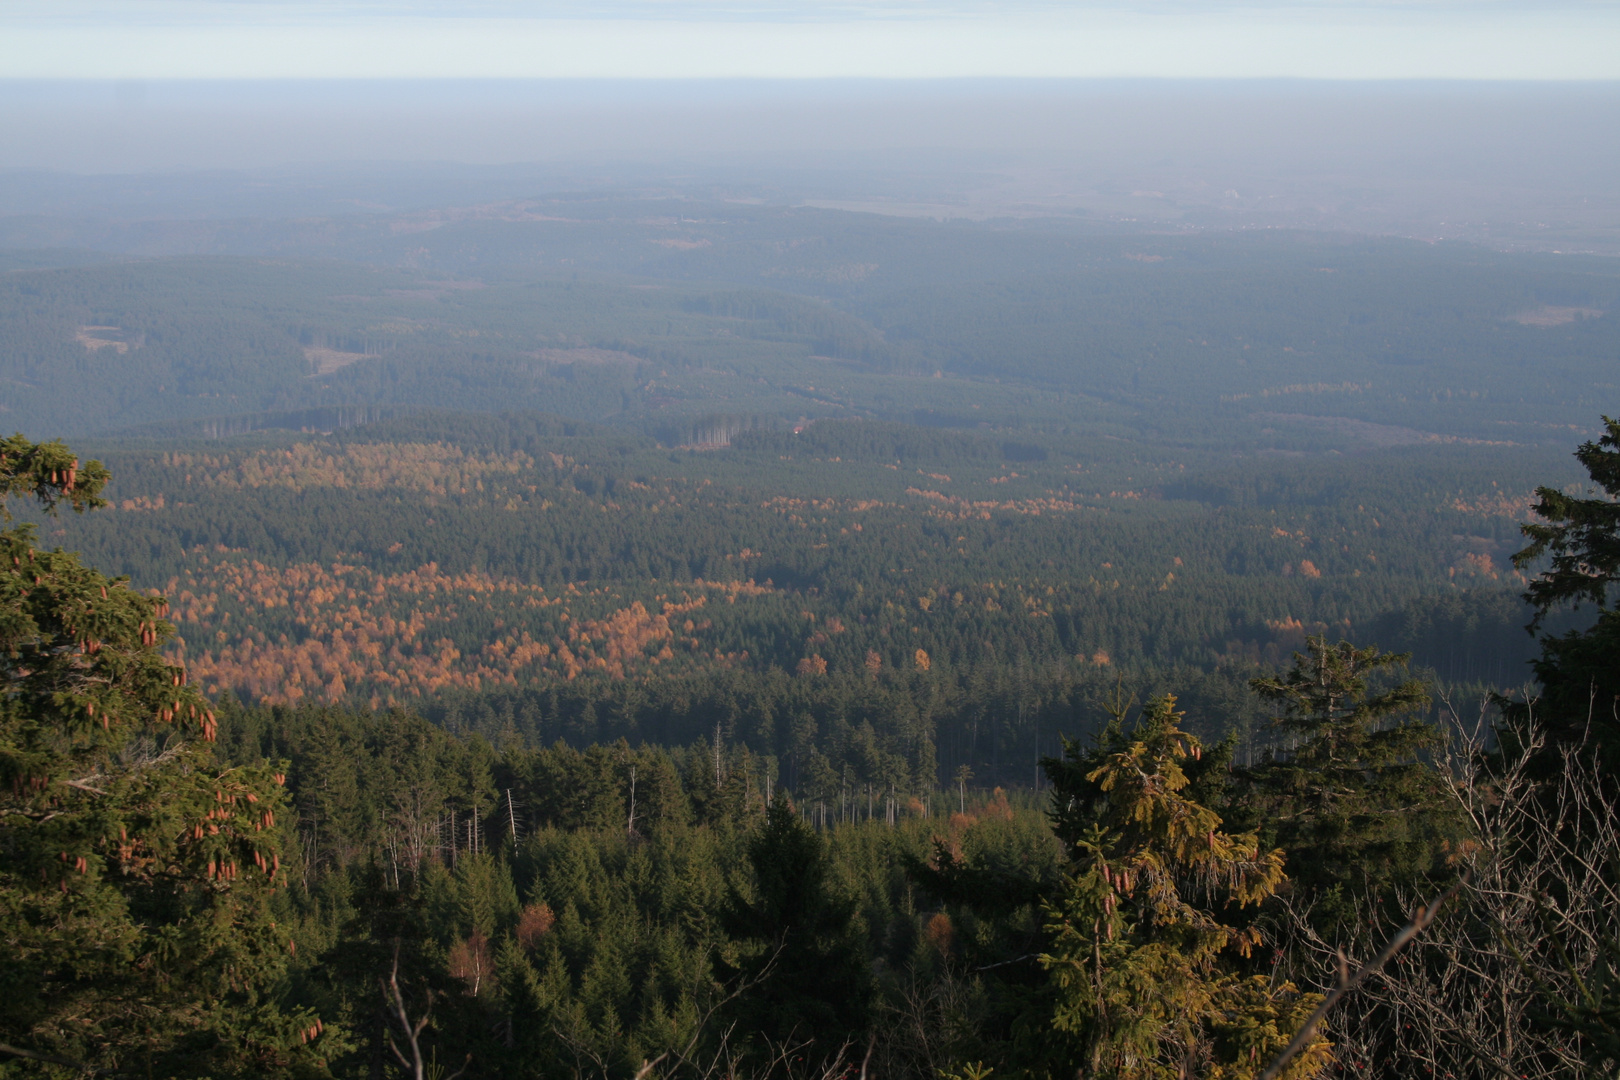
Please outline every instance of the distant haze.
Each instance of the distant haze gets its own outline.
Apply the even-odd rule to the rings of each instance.
[[[628,189],[824,205],[935,217],[1082,214],[1191,228],[1307,227],[1477,240],[1503,247],[1620,252],[1620,139],[1620,83],[1337,82],[1282,80],[479,80],[0,81],[0,216],[187,218],[359,213],[527,197],[558,190]]]

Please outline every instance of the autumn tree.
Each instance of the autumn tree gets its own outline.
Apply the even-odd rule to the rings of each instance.
[[[1070,852],[1071,870],[1059,895],[1045,906],[1051,945],[1040,958],[1055,987],[1054,1027],[1068,1039],[1069,1064],[1081,1077],[1138,1080],[1201,1077],[1235,1080],[1258,1076],[1321,999],[1246,970],[1244,962],[1261,942],[1260,932],[1241,914],[1275,894],[1285,879],[1283,852],[1263,849],[1256,835],[1226,833],[1220,816],[1188,794],[1204,751],[1199,739],[1183,730],[1173,695],[1151,702],[1128,731],[1120,713],[1090,748],[1066,740],[1063,758],[1045,762],[1053,787],[1053,825]],[[1290,1065],[1286,1077],[1319,1076],[1333,1060],[1326,1039],[1318,1038]]]
[[[159,651],[171,633],[165,602],[86,566],[73,553],[39,548],[30,524],[0,530],[0,947],[0,1055],[165,1076],[248,1075],[313,1069],[324,1027],[318,1017],[282,1007],[276,995],[289,950],[289,935],[272,920],[271,896],[283,881],[283,793],[276,770],[265,764],[223,769],[212,756],[215,720],[205,699]],[[33,443],[19,435],[0,442],[0,493],[36,501],[51,513],[64,503],[78,513],[103,505],[108,473],[97,461],[81,464],[61,442]]]

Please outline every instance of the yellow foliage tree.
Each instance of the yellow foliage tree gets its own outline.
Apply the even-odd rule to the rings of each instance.
[[[1129,732],[1119,715],[1090,749],[1067,741],[1063,759],[1047,763],[1053,784],[1055,828],[1069,847],[1073,867],[1061,896],[1045,910],[1052,947],[1040,960],[1050,973],[1056,1000],[1055,1027],[1068,1037],[1082,1076],[1116,1080],[1253,1080],[1287,1044],[1321,998],[1239,969],[1262,939],[1257,929],[1235,918],[1240,911],[1273,895],[1285,879],[1281,850],[1262,852],[1254,835],[1225,833],[1219,815],[1189,797],[1188,765],[1202,760],[1202,743],[1184,730],[1172,695],[1150,703]],[[1333,1060],[1328,1042],[1319,1036],[1283,1073],[1285,1080],[1308,1080],[1323,1073]]]

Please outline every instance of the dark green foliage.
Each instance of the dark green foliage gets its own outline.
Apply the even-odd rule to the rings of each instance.
[[[729,935],[749,949],[746,958],[735,964],[735,975],[747,989],[728,1007],[742,1037],[761,1059],[769,1061],[773,1050],[810,1042],[823,1059],[862,1042],[871,1017],[868,1010],[872,987],[864,949],[853,928],[854,904],[838,895],[821,840],[791,808],[785,795],[780,795],[768,806],[764,825],[749,842],[747,850],[752,876],[750,895],[732,892],[724,921]]]
[[[1523,626],[1532,611],[1522,598],[1507,588],[1486,586],[1418,596],[1370,621],[1364,636],[1399,652],[1413,654],[1415,667],[1431,669],[1438,681],[1451,686],[1483,686],[1512,687],[1531,677],[1531,663],[1537,655],[1537,644],[1523,633]],[[1566,619],[1555,620],[1561,628]]]
[[[139,593],[124,578],[108,578],[62,550],[38,550],[31,525],[0,532],[0,953],[0,1042],[26,1052],[84,1062],[86,1067],[186,1076],[306,1075],[321,1071],[300,1033],[312,1034],[316,1015],[286,1001],[287,938],[274,921],[278,892],[288,881],[286,802],[272,763],[261,760],[225,769],[212,752],[216,721],[207,701],[158,650],[172,633],[163,599]],[[34,445],[19,436],[0,443],[0,491],[83,510],[99,506],[107,474],[97,461],[82,466],[61,443]]]
[[[443,958],[430,934],[422,891],[414,886],[415,872],[395,881],[373,856],[336,882],[344,887],[327,892],[341,907],[334,905],[334,938],[306,974],[305,992],[323,1005],[323,1012],[347,1020],[350,1049],[331,1063],[337,1075],[385,1076],[393,1068],[393,1059],[388,1048],[390,1036],[399,1041],[395,1023],[378,988],[379,980],[394,972],[417,1012],[427,1007],[427,990],[446,991],[449,980],[443,972]]]
[[[1515,565],[1527,568],[1538,566],[1550,554],[1550,564],[1530,585],[1524,597],[1536,608],[1531,631],[1556,607],[1587,603],[1597,606],[1597,621],[1587,630],[1542,638],[1542,656],[1533,664],[1542,692],[1532,708],[1521,702],[1508,707],[1509,719],[1521,723],[1532,711],[1557,744],[1576,744],[1591,739],[1613,760],[1620,751],[1620,613],[1609,605],[1609,592],[1620,580],[1620,420],[1605,417],[1606,432],[1597,440],[1584,443],[1575,454],[1601,494],[1585,499],[1547,487],[1538,488],[1536,511],[1543,520],[1522,526],[1530,544],[1513,556]]]
[[[836,778],[878,784],[899,767],[915,785],[967,763],[989,784],[1030,785],[1059,732],[1091,731],[1119,671],[1141,695],[1175,689],[1198,716],[1223,715],[1246,734],[1260,715],[1242,685],[1257,666],[1281,663],[1311,630],[1385,628],[1446,678],[1514,685],[1527,654],[1509,589],[1482,574],[1449,582],[1459,538],[1494,552],[1511,543],[1513,521],[1447,509],[1444,503],[1525,466],[1489,450],[1470,463],[1444,456],[1407,471],[1380,457],[1377,482],[1322,462],[1244,465],[1245,476],[1293,484],[1264,509],[1164,498],[1108,499],[1142,480],[1186,475],[1175,457],[1100,456],[1106,441],[1071,445],[1049,463],[1013,468],[1000,461],[914,465],[737,450],[669,456],[642,438],[530,413],[485,417],[425,413],[322,438],[262,437],[164,450],[126,447],[112,459],[129,509],[61,528],[61,539],[147,583],[220,598],[213,613],[188,602],[179,629],[193,658],[243,641],[301,646],[315,634],[297,605],[235,604],[215,584],[221,569],[257,564],[278,575],[352,565],[384,578],[431,567],[566,593],[570,587],[605,594],[598,615],[639,601],[653,611],[695,581],[755,581],[769,591],[735,604],[710,603],[697,617],[706,626],[649,676],[538,677],[394,698],[453,730],[510,731],[533,744],[649,741],[672,746],[712,739],[714,724],[777,761],[796,790],[813,742]],[[487,475],[484,489],[439,493],[354,479],[236,489],[215,479],[292,449],[312,460],[435,445],[465,423],[464,454],[529,454],[535,467]],[[476,599],[433,627],[471,666],[495,636],[522,631],[555,648],[570,628],[554,605],[499,611]],[[907,439],[989,440],[859,420],[808,427],[845,432],[841,453],[872,443],[884,455]],[[342,698],[387,704],[393,689],[349,675]],[[216,681],[221,690],[278,692],[286,678]],[[815,656],[829,666],[825,679],[799,679],[797,665]],[[1036,504],[1054,491],[1076,508],[1049,512]],[[877,680],[865,676],[868,653],[882,663]],[[942,505],[919,485],[963,501]]]
[[[1603,417],[1606,432],[1597,440],[1583,443],[1575,455],[1602,496],[1584,499],[1546,486],[1537,488],[1535,511],[1544,521],[1528,523],[1521,528],[1530,543],[1513,557],[1516,566],[1533,567],[1545,556],[1551,556],[1551,564],[1530,586],[1525,595],[1541,614],[1558,604],[1586,601],[1606,609],[1609,589],[1620,582],[1620,420]]]
[[[1250,917],[1210,882],[1276,885],[1271,846],[1284,848],[1293,896],[1354,953],[1375,932],[1371,910],[1444,877],[1444,845],[1465,838],[1439,800],[1421,692],[1385,682],[1391,655],[1328,641],[1327,633],[1394,642],[1448,679],[1510,686],[1526,658],[1503,565],[1531,479],[1556,475],[1523,440],[1591,412],[1614,359],[1611,316],[1531,327],[1516,316],[1573,295],[1596,311],[1618,297],[1612,267],[1395,242],[1286,237],[1101,237],[996,224],[945,227],[799,209],[719,207],[712,220],[654,223],[584,199],[562,221],[454,221],[423,235],[354,220],[296,229],[285,250],[326,260],[206,258],[22,270],[0,282],[9,408],[33,422],[93,430],[161,421],[107,455],[119,477],[116,512],[40,528],[133,580],[106,580],[21,529],[6,533],[9,675],[2,779],[16,780],[4,824],[5,1041],[166,1074],[390,1073],[379,979],[394,970],[438,1064],[501,1077],[632,1076],[644,1060],[719,1053],[728,1016],[738,1051],[804,1038],[813,1061],[877,1034],[893,1076],[1130,1071],[1171,1046],[1245,1076],[1306,1000],[1255,981]],[[1542,492],[1521,564],[1552,555],[1532,603],[1596,602],[1597,626],[1543,644],[1541,703],[1573,741],[1613,698],[1616,424],[1578,456],[1609,499]],[[465,667],[398,698],[380,666],[316,668],[321,603],[370,635],[387,595],[443,585],[427,568],[481,581],[425,614],[402,663],[460,652]],[[583,625],[701,588],[704,609],[622,665],[520,673],[474,670],[501,634],[610,653]],[[18,436],[0,447],[6,493],[93,502],[106,474]],[[250,640],[269,675],[236,658],[215,669],[224,737],[210,750],[206,701],[175,672]],[[1253,684],[1281,715],[1269,733],[1247,684],[1304,643],[1292,672]],[[149,586],[185,605],[171,659],[154,652],[168,630]],[[1128,690],[1153,703],[1135,727],[1102,723]],[[294,887],[219,874],[259,854]],[[1108,949],[1101,997],[1044,970],[1079,973]],[[400,464],[479,458],[454,484]],[[257,566],[259,593],[233,599],[218,575]],[[484,601],[518,585],[547,591],[519,611]],[[224,230],[215,248],[255,256],[264,238]],[[937,789],[960,768],[1007,793]],[[293,583],[355,573],[319,602]],[[285,482],[258,483],[278,454],[304,462]],[[1027,808],[1042,783],[1053,785],[1051,829]],[[315,706],[236,704],[245,688]],[[1604,1031],[1606,998],[1569,1020]],[[90,722],[86,672],[110,686]],[[1171,691],[1199,725],[1184,732]]]
[[[1361,902],[1392,903],[1413,892],[1423,893],[1443,870],[1446,844],[1465,835],[1440,775],[1423,757],[1441,742],[1441,732],[1421,716],[1429,701],[1428,689],[1416,679],[1379,687],[1378,676],[1404,665],[1409,657],[1319,637],[1310,639],[1287,674],[1253,680],[1255,692],[1277,709],[1270,751],[1262,762],[1240,772],[1233,787],[1234,816],[1259,831],[1265,844],[1283,849],[1295,889],[1312,909],[1315,924],[1339,934],[1356,923]]]
[[[759,1034],[795,1038],[801,1056],[831,1057],[868,1022],[873,953],[900,953],[915,917],[897,868],[900,852],[921,846],[914,822],[896,834],[874,820],[840,843],[837,855],[784,804],[766,814],[763,762],[728,748],[721,754],[717,784],[712,745],[677,752],[617,745],[491,748],[478,736],[455,737],[406,714],[360,714],[325,708],[246,710],[233,706],[223,715],[223,747],[248,759],[270,745],[291,757],[289,785],[300,843],[311,855],[296,918],[311,959],[296,971],[296,992],[326,1017],[338,1075],[362,1075],[377,1064],[389,1030],[376,984],[399,956],[399,979],[417,1016],[434,1004],[423,1042],[445,1063],[472,1054],[477,1069],[508,1076],[574,1076],[582,1069],[627,1076],[645,1059],[667,1053],[709,1055],[722,1049],[732,1018],[715,1012],[740,981],[768,966],[756,1002],[783,1027]],[[734,1051],[765,1046],[741,1025],[729,1037]]]
[[[1611,754],[1620,751],[1620,613],[1606,609],[1588,631],[1543,638],[1541,655],[1532,665],[1541,689],[1533,710],[1558,743],[1577,744],[1590,739]],[[1509,716],[1518,716],[1526,710],[1509,704]]]
[[[413,1016],[429,1015],[422,1046],[442,1064],[471,1059],[478,1074],[517,1077],[628,1076],[661,1054],[671,1075],[724,1050],[761,1066],[771,1042],[810,1040],[797,1055],[819,1061],[875,1035],[888,1073],[918,1077],[987,1062],[1003,1072],[1055,1075],[1099,1046],[1112,1074],[1134,1075],[1116,1052],[1141,1036],[1160,1048],[1182,1044],[1246,1077],[1310,1007],[1309,997],[1247,971],[1240,954],[1255,941],[1250,915],[1199,890],[1231,876],[1199,861],[1231,858],[1268,880],[1278,861],[1222,825],[1208,804],[1222,801],[1230,740],[1206,752],[1162,699],[1131,729],[1115,723],[1094,747],[1048,763],[1055,831],[1002,794],[943,792],[930,792],[909,810],[864,821],[864,799],[834,799],[819,833],[779,795],[768,807],[769,763],[729,744],[668,751],[626,744],[532,749],[507,736],[498,748],[476,735],[455,736],[402,712],[369,714],[324,707],[225,710],[220,747],[242,763],[270,750],[287,757],[292,826],[308,858],[275,916],[299,944],[284,994],[326,1024],[317,1042],[336,1076],[391,1075],[378,980],[395,968]],[[1035,958],[1084,969],[1103,883],[1117,892],[1108,916],[1126,921],[1098,943],[1108,954],[1110,1015],[1139,1008],[1146,1024],[1093,1030],[1078,986],[1051,980]],[[1144,885],[1157,866],[1177,900]],[[1361,868],[1345,866],[1340,879],[1359,886]],[[1054,1039],[1055,1017],[1070,1035]]]

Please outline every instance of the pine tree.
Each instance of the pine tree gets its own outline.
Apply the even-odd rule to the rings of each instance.
[[[1054,827],[1071,852],[1072,870],[1059,897],[1045,907],[1051,946],[1040,958],[1055,987],[1054,1027],[1068,1038],[1069,1064],[1082,1077],[1127,1080],[1203,1077],[1237,1080],[1257,1076],[1290,1039],[1321,998],[1243,971],[1243,962],[1262,941],[1257,928],[1240,924],[1240,911],[1268,899],[1285,880],[1283,852],[1262,850],[1256,835],[1224,833],[1219,815],[1189,798],[1190,771],[1204,755],[1200,741],[1183,730],[1173,695],[1151,702],[1128,732],[1120,713],[1090,749],[1066,740],[1064,757],[1045,763],[1053,785]],[[1284,1075],[1300,1079],[1319,1075],[1333,1060],[1326,1039],[1317,1038]]]
[[[285,803],[280,777],[267,763],[222,769],[211,754],[216,722],[205,699],[159,651],[173,629],[163,618],[166,603],[85,566],[71,552],[40,550],[27,524],[0,530],[0,952],[0,1042],[12,1056],[66,1059],[100,1067],[165,1075],[260,1075],[286,1068],[313,1069],[324,1026],[315,1015],[282,1009],[276,998],[289,953],[289,934],[272,919],[271,893],[282,884]],[[0,442],[0,493],[36,499],[49,512],[64,504],[79,512],[101,506],[109,473],[95,461],[82,466],[60,442],[33,444],[19,435]]]

